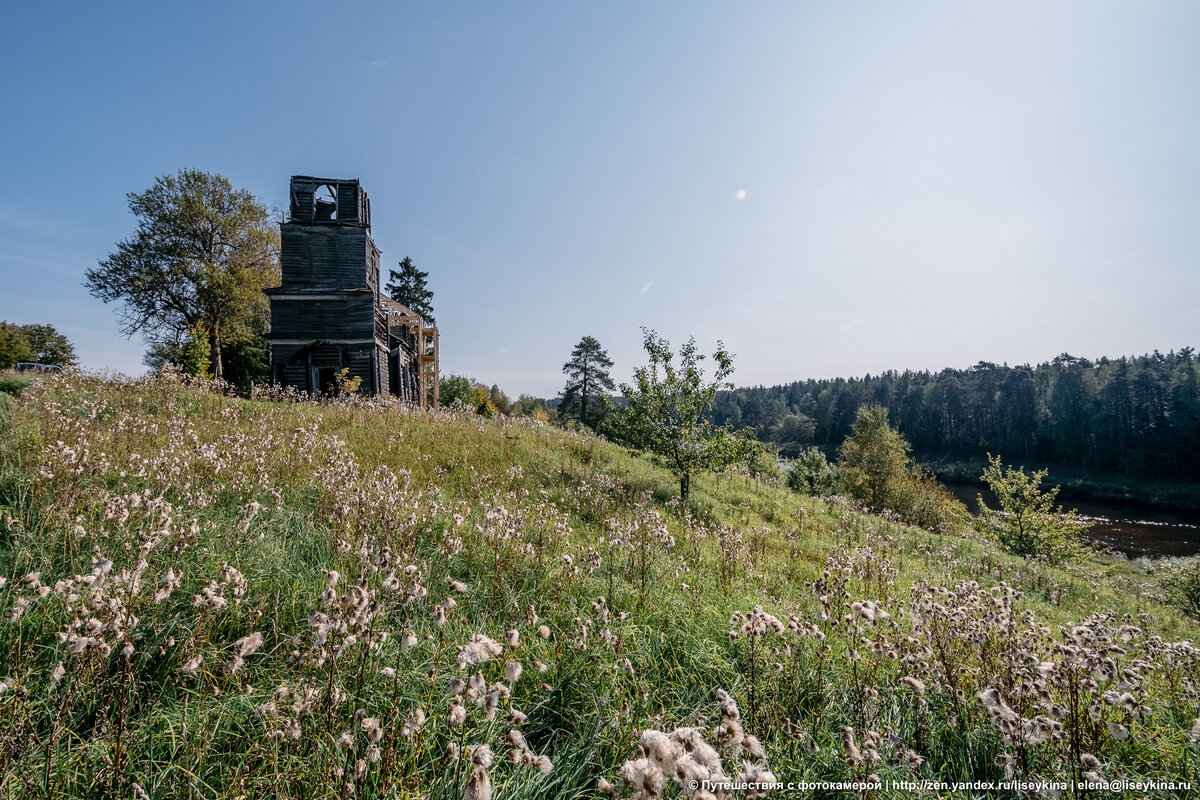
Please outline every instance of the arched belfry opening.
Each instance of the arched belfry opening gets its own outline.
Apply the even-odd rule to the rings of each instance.
[[[337,217],[337,206],[338,202],[336,186],[328,184],[319,185],[314,194],[314,212],[313,217],[314,221],[335,221]]]

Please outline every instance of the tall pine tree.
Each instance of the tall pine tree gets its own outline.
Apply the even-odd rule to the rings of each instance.
[[[572,352],[569,360],[563,367],[563,371],[569,378],[562,392],[563,400],[558,411],[560,419],[575,419],[584,424],[594,428],[599,421],[606,397],[602,392],[615,390],[615,384],[608,371],[614,364],[598,341],[593,336],[584,336]]]
[[[417,269],[410,257],[405,257],[399,264],[400,270],[389,270],[389,280],[384,289],[391,298],[420,315],[429,326],[436,325],[432,306],[433,293],[427,286],[428,273]]]

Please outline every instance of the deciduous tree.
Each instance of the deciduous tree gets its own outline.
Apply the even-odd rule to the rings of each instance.
[[[888,424],[887,410],[881,406],[870,404],[859,408],[851,433],[842,445],[838,464],[841,472],[841,484],[843,491],[862,502],[870,509],[877,512],[886,509],[898,510],[904,496],[909,476],[909,446],[902,436]]]
[[[21,327],[33,353],[33,360],[45,364],[51,364],[63,367],[76,365],[77,361],[74,347],[67,337],[48,324],[28,324]]]
[[[0,369],[10,369],[20,362],[33,360],[33,351],[29,341],[20,326],[5,321],[0,323]]]
[[[850,434],[842,445],[838,463],[840,491],[858,500],[875,512],[890,510],[910,524],[945,533],[961,525],[966,515],[966,509],[939,483],[909,459],[909,445],[902,435],[888,424],[887,410],[880,405],[868,404],[859,408]]]
[[[659,458],[679,478],[681,501],[687,502],[692,476],[705,471],[718,471],[732,464],[748,460],[757,443],[734,434],[728,428],[715,426],[707,417],[719,389],[732,388],[733,357],[719,341],[712,359],[717,368],[712,378],[706,378],[700,364],[706,357],[698,352],[694,337],[681,347],[677,363],[668,342],[651,330],[643,329],[644,345],[651,363],[635,370],[633,384],[620,386],[629,403],[624,416],[622,437],[627,444],[649,452]]]
[[[87,270],[85,285],[99,300],[121,303],[118,313],[120,329],[128,336],[141,332],[153,345],[177,344],[186,340],[190,329],[200,328],[207,337],[214,377],[225,378],[223,348],[228,341],[262,336],[268,305],[262,289],[279,283],[279,234],[268,218],[267,209],[245,190],[236,190],[224,176],[185,169],[174,175],[159,176],[147,191],[128,194],[129,206],[138,222],[134,235],[117,243],[117,249],[93,269]]]
[[[1078,535],[1084,527],[1074,510],[1067,511],[1057,504],[1058,487],[1042,490],[1041,485],[1048,473],[1044,469],[1030,474],[1019,468],[1003,466],[999,457],[989,455],[989,465],[980,478],[996,496],[999,508],[991,509],[979,497],[980,513],[977,523],[981,530],[1014,554],[1026,556],[1039,556],[1055,562],[1071,559],[1080,549]]]

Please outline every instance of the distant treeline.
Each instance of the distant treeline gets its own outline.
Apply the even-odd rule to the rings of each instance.
[[[982,361],[967,370],[945,369],[937,373],[904,371],[849,379],[806,380],[783,386],[742,388],[720,394],[713,412],[716,422],[755,430],[761,440],[773,443],[788,457],[813,444],[829,451],[845,440],[861,404],[875,403],[886,407],[890,422],[902,432],[918,457],[977,457],[989,452],[1013,460],[1067,464],[1100,471],[1152,478],[1200,476],[1200,359],[1191,347],[1175,352],[1093,361],[1064,354],[1047,363],[1009,367]]]

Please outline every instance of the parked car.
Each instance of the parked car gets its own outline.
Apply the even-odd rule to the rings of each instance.
[[[40,363],[36,362],[21,362],[16,365],[16,372],[27,372],[48,373],[57,372],[61,368],[57,365]]]

